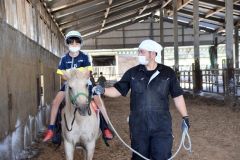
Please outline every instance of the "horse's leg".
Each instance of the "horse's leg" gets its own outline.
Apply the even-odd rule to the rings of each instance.
[[[66,157],[67,160],[73,160],[74,154],[74,145],[73,144],[68,142],[68,141],[65,140],[64,143],[64,145]]]
[[[91,141],[93,142],[89,142],[86,146],[86,150],[87,158],[86,160],[92,160],[93,158],[94,153],[95,149],[95,141]]]

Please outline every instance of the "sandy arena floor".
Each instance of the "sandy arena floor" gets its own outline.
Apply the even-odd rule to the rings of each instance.
[[[187,98],[186,101],[191,123],[190,134],[192,141],[192,154],[188,154],[185,150],[181,150],[175,159],[176,160],[240,160],[240,112],[235,112],[226,105],[221,102],[215,102],[211,99],[195,98]],[[129,98],[122,98],[113,99],[109,98],[104,99],[110,118],[114,126],[124,140],[129,143],[129,136],[128,125],[126,121],[129,111]],[[106,147],[101,138],[99,139],[96,145],[96,149],[94,157],[94,160],[129,160],[131,156],[131,152],[115,137],[114,140],[110,141],[110,147]],[[63,145],[55,151],[54,145],[50,143],[37,143],[35,147],[39,148],[39,153],[33,160],[60,160],[65,159]],[[182,119],[172,103],[171,105],[171,110],[173,121],[174,144],[173,153],[175,152],[179,144],[181,131],[180,126]],[[82,159],[81,150],[75,150],[75,160],[79,160]]]

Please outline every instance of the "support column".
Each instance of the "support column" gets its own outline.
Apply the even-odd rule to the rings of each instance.
[[[40,44],[39,35],[40,31],[39,20],[39,12],[37,8],[39,8],[37,6],[39,5],[39,1],[35,0],[33,1],[32,1],[35,14],[34,21],[35,25],[34,30],[34,35],[35,33],[34,37],[36,37],[36,41],[39,45]]]
[[[174,38],[174,57],[175,63],[173,64],[175,64],[174,68],[175,66],[175,71],[178,75],[179,69],[179,61],[178,46],[178,30],[177,15],[177,0],[173,0],[173,26],[174,24],[173,28],[174,32],[173,31],[174,36],[173,34]]]
[[[160,44],[161,44],[163,48],[161,52],[161,63],[164,64],[164,28],[163,13],[163,8],[160,8]]]
[[[193,19],[194,43],[194,60],[193,77],[193,92],[196,93],[200,92],[202,89],[202,79],[200,67],[200,61],[199,44],[200,46],[199,39],[199,0],[194,0],[193,3]]]
[[[0,0],[0,22],[1,20],[6,21],[6,15],[5,4],[5,0]]]
[[[122,28],[123,36],[123,48],[127,47],[126,46],[126,40],[125,31],[125,27]]]
[[[216,55],[216,59],[218,62],[218,49],[217,51],[218,43],[218,34],[215,32],[213,35],[213,39],[214,51]],[[220,68],[219,67],[218,63],[217,61],[214,67],[216,69]]]
[[[239,32],[238,34],[239,27],[237,26],[235,26],[235,68],[239,68]]]
[[[154,29],[153,25],[154,19],[154,15],[152,13],[151,17],[150,28],[150,39],[154,40],[154,33],[153,30],[154,32],[153,28]]]
[[[234,87],[232,86],[234,81],[233,82],[234,78],[233,61],[233,0],[225,0],[225,9],[226,7],[225,15],[226,13],[225,17],[226,27],[225,25],[226,31],[226,54],[227,62],[226,60],[227,65],[226,78],[225,87],[226,95],[230,96],[231,94],[233,97],[234,91]]]
[[[184,26],[182,24],[182,46],[184,46],[184,40],[185,42],[184,37],[185,33],[184,30]]]
[[[96,36],[95,39],[95,49],[98,49],[98,40]]]

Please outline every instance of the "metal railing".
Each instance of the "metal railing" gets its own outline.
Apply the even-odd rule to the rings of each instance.
[[[224,83],[226,83],[226,74],[227,70],[225,69],[203,69],[201,70],[202,80],[202,91],[212,93],[218,93],[216,94],[226,95],[227,89],[236,97],[240,97],[240,69],[235,69],[233,70],[234,78],[231,80],[230,81],[228,85]],[[180,84],[183,89],[188,90],[193,90],[193,77],[192,70],[183,70],[178,72],[180,72]]]
[[[239,97],[240,95],[240,69],[234,69],[234,90],[235,96]]]
[[[206,70],[201,70],[202,74],[202,90],[206,92],[215,93],[224,94],[225,92],[225,88],[223,80],[223,70],[221,69],[204,69]]]
[[[192,75],[192,71],[188,71],[184,70],[182,71],[180,71],[180,84],[183,89],[188,90],[192,90],[193,88],[193,82]]]

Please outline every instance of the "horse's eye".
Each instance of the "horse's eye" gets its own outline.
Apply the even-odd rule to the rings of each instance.
[[[72,87],[69,87],[69,90],[72,90]]]

